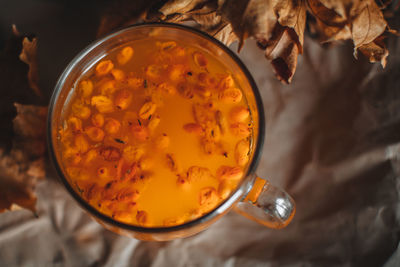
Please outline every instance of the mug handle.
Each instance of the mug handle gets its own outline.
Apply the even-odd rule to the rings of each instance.
[[[295,203],[289,194],[282,190],[270,184],[270,182],[262,178],[256,177],[253,186],[247,195],[239,202],[238,202],[234,208],[236,212],[267,227],[275,229],[280,229],[286,227],[292,220],[296,210]]]

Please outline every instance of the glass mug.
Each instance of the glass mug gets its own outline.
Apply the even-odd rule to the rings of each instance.
[[[255,172],[261,153],[265,130],[265,122],[262,101],[256,85],[248,70],[236,55],[222,43],[207,34],[187,26],[165,23],[145,23],[131,26],[113,33],[93,43],[76,56],[63,72],[57,83],[50,102],[47,126],[49,151],[55,167],[65,187],[79,204],[104,227],[119,234],[125,235],[143,240],[151,240],[162,241],[185,237],[195,234],[205,229],[233,208],[239,213],[251,219],[268,227],[276,229],[283,228],[289,224],[295,213],[295,204],[292,198],[285,192],[273,186],[267,181],[256,176]],[[61,159],[60,144],[58,130],[62,125],[62,116],[66,103],[72,94],[75,83],[87,70],[92,68],[109,51],[131,41],[145,39],[153,36],[185,41],[197,45],[211,54],[218,57],[235,77],[247,101],[254,126],[252,142],[253,153],[244,176],[232,193],[214,209],[198,218],[179,225],[167,227],[143,227],[120,222],[100,212],[84,200],[73,188],[69,182]]]

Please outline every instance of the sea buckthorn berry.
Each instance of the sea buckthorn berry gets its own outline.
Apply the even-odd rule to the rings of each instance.
[[[219,200],[218,194],[217,194],[216,190],[212,187],[206,187],[202,189],[201,188],[199,195],[199,204],[202,206],[212,206],[218,202]]]
[[[120,181],[126,181],[130,183],[131,183],[137,180],[135,177],[137,174],[139,169],[138,168],[137,163],[133,163],[133,164],[129,166],[123,174],[119,177]]]
[[[243,175],[243,171],[240,167],[222,166],[218,168],[216,173],[217,177],[220,180],[224,180],[226,179],[231,180],[239,180],[242,176]]]
[[[95,142],[101,142],[104,138],[104,131],[101,129],[97,127],[91,126],[85,128],[85,132],[90,139]]]
[[[241,101],[242,97],[242,93],[240,89],[236,88],[230,88],[223,90],[219,95],[219,99],[222,101],[226,103],[238,103]]]
[[[177,46],[172,49],[171,54],[175,57],[181,58],[185,56],[186,55],[186,51],[183,47]]]
[[[90,201],[91,200],[95,198],[100,195],[101,189],[96,183],[91,183],[93,184],[88,184],[82,188],[83,190],[83,196],[85,199]]]
[[[215,78],[208,73],[206,72],[201,72],[197,74],[197,80],[199,84],[205,86],[209,88],[215,88],[215,87],[217,83]]]
[[[199,74],[198,72],[197,78],[198,82],[202,85],[208,85],[209,78],[209,74],[205,72],[200,72]]]
[[[208,139],[204,139],[202,143],[203,145],[204,152],[209,155],[213,155],[218,153],[219,149],[218,145],[213,141]]]
[[[204,131],[200,124],[194,123],[188,123],[183,126],[183,128],[186,132],[191,133],[197,135],[201,135],[205,132]]]
[[[121,50],[117,55],[117,60],[120,65],[123,65],[127,63],[132,57],[134,53],[133,47],[127,46],[122,49]]]
[[[219,110],[217,110],[216,113],[216,120],[218,126],[219,126],[221,133],[221,134],[225,134],[227,132],[228,128],[228,123],[226,118],[223,113]]]
[[[129,90],[123,89],[117,93],[115,97],[114,102],[118,109],[123,110],[127,109],[128,108],[132,101],[132,94]]]
[[[161,77],[163,70],[161,66],[155,65],[151,65],[147,67],[145,71],[146,77],[152,80],[157,80]]]
[[[134,215],[130,212],[125,210],[118,210],[114,212],[113,211],[112,217],[115,219],[119,221],[131,223],[134,219]]]
[[[206,57],[205,57],[203,53],[199,52],[194,52],[193,55],[193,59],[196,65],[200,67],[206,67],[208,63],[208,61]]]
[[[118,180],[122,178],[122,171],[123,171],[122,169],[124,166],[125,161],[124,160],[122,156],[119,160],[117,165],[116,166],[116,174],[115,178]]]
[[[205,138],[212,141],[216,142],[220,141],[221,136],[221,132],[219,127],[217,125],[213,125],[211,126],[207,126],[205,129]]]
[[[70,129],[74,132],[78,132],[82,131],[82,121],[79,119],[73,116],[72,116],[68,118],[67,122],[69,129]]]
[[[142,125],[132,125],[131,127],[131,131],[133,135],[133,137],[139,141],[145,141],[149,139],[149,129]]]
[[[156,46],[160,47],[160,49],[165,51],[170,50],[173,48],[175,48],[177,44],[175,44],[177,43],[173,41],[169,41],[167,42],[157,42]]]
[[[172,85],[168,83],[164,83],[166,82],[159,84],[157,87],[157,89],[168,94],[173,95],[176,93],[176,88]]]
[[[107,79],[103,79],[103,80],[99,82],[98,87],[98,91],[99,91],[101,95],[108,96],[112,95],[117,89],[116,86],[116,81],[114,80]]]
[[[195,103],[193,106],[193,111],[194,117],[196,121],[197,122],[202,125],[204,125],[215,120],[215,114],[213,109],[212,106],[211,106],[207,104],[203,104]]]
[[[179,216],[181,217],[168,218],[163,221],[163,225],[166,226],[166,227],[179,225],[185,222],[185,220],[184,216]]]
[[[88,151],[85,156],[84,159],[85,164],[88,164],[95,160],[97,157],[99,155],[97,150],[96,149],[92,149]]]
[[[235,180],[225,179],[221,181],[220,182],[218,186],[218,193],[220,197],[224,199],[227,198],[232,191],[235,187],[236,186],[236,182]]]
[[[111,72],[112,75],[116,81],[121,81],[125,79],[125,75],[124,71],[123,71],[119,69],[112,69]]]
[[[175,64],[177,65],[173,65],[168,68],[168,74],[171,81],[176,82],[181,80],[184,79],[185,75],[187,71],[184,65],[180,64]]]
[[[126,82],[129,87],[133,89],[139,89],[144,87],[145,80],[141,78],[128,78]]]
[[[76,148],[77,148],[80,153],[84,153],[89,149],[89,145],[87,140],[86,139],[82,134],[79,134],[75,136],[74,143]]]
[[[174,172],[179,172],[179,168],[175,155],[171,153],[167,153],[169,154],[166,154],[166,162],[169,169]]]
[[[128,146],[124,148],[123,153],[123,157],[126,162],[131,164],[132,163],[139,160],[144,154],[144,149],[141,147]]]
[[[249,159],[249,149],[250,151],[249,143],[246,139],[242,139],[244,140],[240,140],[236,145],[235,150],[235,157],[236,163],[240,166],[245,166]]]
[[[221,79],[218,84],[218,87],[220,90],[224,90],[230,88],[234,86],[234,80],[232,76],[230,75],[224,75]]]
[[[117,193],[116,198],[118,201],[127,202],[134,202],[138,199],[140,195],[139,191],[134,189],[125,188],[123,189],[122,189]]]
[[[82,168],[78,167],[67,167],[66,170],[67,175],[71,178],[74,179],[79,179],[82,171]]]
[[[246,120],[249,116],[250,113],[248,108],[241,106],[237,106],[232,108],[229,114],[230,116],[230,120],[233,122],[242,122]]]
[[[188,169],[187,173],[187,177],[190,182],[192,182],[204,180],[210,177],[212,177],[212,175],[211,171],[207,168],[196,166],[192,166]]]
[[[187,99],[192,99],[194,96],[194,91],[187,83],[183,82],[177,85],[177,90],[181,96]]]
[[[107,133],[112,135],[118,133],[121,127],[121,123],[117,120],[113,118],[107,118],[106,121],[104,128]]]
[[[151,102],[147,102],[140,108],[139,113],[139,117],[142,119],[147,119],[152,115],[153,115],[156,110],[157,105]]]
[[[82,158],[81,153],[77,153],[73,155],[72,155],[70,159],[72,165],[78,165],[82,160]]]
[[[158,107],[162,107],[164,104],[164,94],[161,92],[157,90],[153,91],[152,89],[150,95],[151,93],[150,99],[151,97],[150,101],[156,105]]]
[[[138,210],[136,215],[136,219],[139,225],[145,226],[148,222],[148,216],[147,212],[142,210]]]
[[[103,115],[99,113],[95,113],[97,114],[93,114],[91,120],[93,125],[97,127],[101,127],[105,124],[104,123],[105,120]]]
[[[90,117],[91,112],[90,108],[85,105],[81,102],[80,101],[76,101],[72,106],[72,111],[75,116],[79,118],[84,120]]]
[[[118,161],[121,157],[121,153],[119,149],[115,147],[111,146],[107,146],[105,147],[101,147],[99,151],[100,156],[101,156],[107,161]]]
[[[246,137],[250,135],[250,129],[248,125],[249,124],[239,122],[230,125],[230,129],[233,135],[240,137]]]
[[[147,126],[150,132],[154,132],[155,130],[159,124],[161,119],[160,120],[160,116],[152,116],[149,121],[148,126]]]
[[[96,107],[99,112],[102,113],[109,113],[114,111],[114,106],[112,100],[105,96],[100,95],[96,96],[93,96],[91,99],[91,105]]]
[[[200,85],[196,85],[195,87],[194,85],[194,92],[198,95],[203,98],[207,98],[211,96],[211,91],[204,86]]]
[[[70,144],[69,143],[64,145],[63,153],[65,156],[65,158],[71,158],[75,156],[76,154],[80,154],[81,153],[78,148],[75,144],[75,140],[74,142],[74,145]]]
[[[89,97],[92,93],[93,89],[93,84],[91,80],[87,79],[82,81],[79,84],[79,91],[80,95],[84,97],[85,98]]]
[[[133,164],[132,163],[123,175],[122,174],[121,180],[126,180],[130,181],[133,177],[134,178],[138,171],[138,165],[135,161]]]
[[[114,65],[111,60],[104,60],[97,64],[96,69],[96,73],[98,76],[102,76],[107,74],[113,69]]]

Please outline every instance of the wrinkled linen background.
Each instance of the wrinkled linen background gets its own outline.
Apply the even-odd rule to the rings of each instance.
[[[248,41],[240,56],[253,74],[262,96],[267,120],[267,129],[262,157],[257,173],[289,192],[297,202],[297,213],[292,223],[284,230],[271,230],[244,218],[232,211],[204,232],[189,238],[167,242],[144,242],[117,235],[104,229],[87,215],[67,193],[58,181],[53,169],[49,165],[48,178],[37,186],[37,209],[39,217],[35,218],[31,212],[24,210],[0,214],[0,266],[383,266],[400,266],[399,232],[400,218],[399,194],[400,184],[400,42],[394,38],[389,38],[389,63],[384,71],[379,64],[369,64],[361,55],[359,60],[353,59],[351,44],[347,43],[325,49],[310,38],[306,38],[304,55],[300,56],[298,68],[291,85],[284,85],[276,80],[269,64],[252,41]],[[96,22],[89,6],[77,11],[66,3],[24,1],[41,12],[32,16],[26,9],[19,30],[35,32],[39,38],[39,66],[42,90],[50,95],[55,81],[72,57],[94,39]],[[21,11],[15,5],[10,7],[4,2],[0,4],[2,32],[8,30],[13,18],[10,14]],[[76,20],[64,27],[61,21],[67,20],[72,9]],[[394,24],[400,25],[397,17]],[[76,25],[83,25],[77,31]]]

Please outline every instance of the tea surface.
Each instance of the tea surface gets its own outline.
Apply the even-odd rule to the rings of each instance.
[[[235,189],[247,167],[252,150],[252,126],[251,115],[242,92],[234,77],[218,59],[199,48],[186,43],[153,38],[133,42],[112,51],[76,82],[73,94],[68,102],[63,116],[64,126],[59,130],[62,160],[69,181],[84,200],[103,213],[121,222],[148,227],[173,226],[197,218],[213,209]]]

